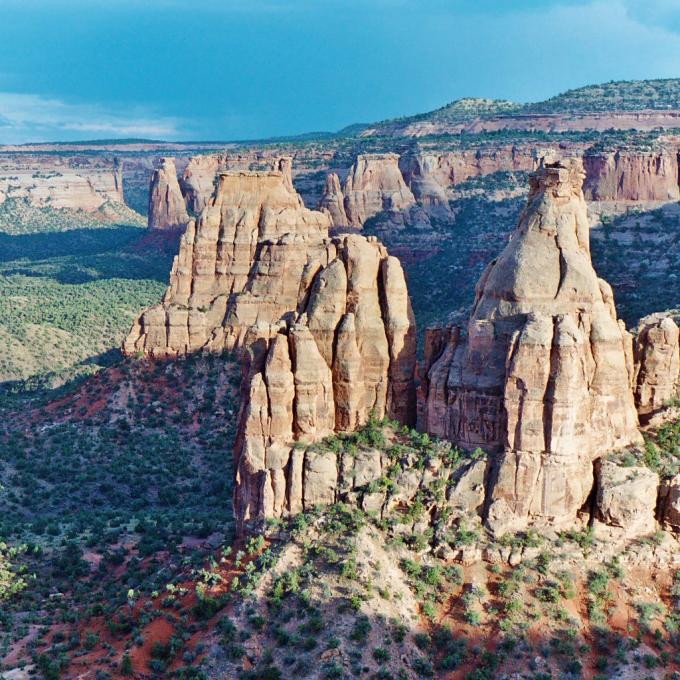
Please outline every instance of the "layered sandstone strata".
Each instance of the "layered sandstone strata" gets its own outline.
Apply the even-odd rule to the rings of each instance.
[[[177,178],[177,173],[174,158],[162,158],[160,167],[154,171],[150,184],[148,212],[148,226],[152,229],[178,229],[183,228],[187,225],[189,218]]]
[[[595,274],[590,258],[588,221],[582,189],[583,168],[577,160],[542,165],[532,176],[528,203],[506,249],[487,268],[479,282],[466,336],[450,332],[447,347],[427,372],[427,399],[422,411],[422,426],[429,432],[468,448],[481,447],[494,456],[487,498],[486,518],[491,529],[501,532],[522,527],[534,520],[559,524],[572,522],[593,486],[593,461],[605,452],[641,441],[631,386],[634,373],[632,339],[616,316],[611,288]]]
[[[350,170],[343,187],[345,210],[350,226],[361,228],[367,219],[383,211],[390,210],[397,211],[405,209],[415,204],[415,198],[405,182],[398,164],[399,155],[391,153],[383,154],[365,154],[359,155]]]
[[[680,330],[671,316],[666,314],[654,314],[641,320],[638,326],[634,344],[635,358],[635,401],[640,416],[648,416],[662,408],[678,394],[680,375]]]
[[[337,490],[345,484],[338,475],[340,462],[336,454],[303,447],[334,433],[354,431],[372,416],[380,419],[386,416],[411,425],[415,419],[415,395],[413,378],[415,363],[415,327],[401,264],[373,239],[353,234],[331,240],[336,255],[317,272],[295,315],[273,335],[262,334],[268,349],[263,354],[261,346],[252,346],[249,377],[241,413],[238,442],[235,453],[236,480],[235,510],[238,523],[293,513],[315,505],[335,502]],[[357,486],[370,482],[367,473],[357,473],[348,455],[343,474]],[[380,477],[382,453],[375,451],[370,469]]]
[[[620,202],[663,202],[680,200],[680,189],[678,185],[678,159],[676,150],[643,151],[634,149],[630,150],[623,149],[615,151],[598,153],[586,153],[584,160],[586,175],[584,190],[586,200]]]
[[[26,202],[33,207],[78,210],[89,212],[97,211],[108,203],[123,204],[122,162],[118,159],[93,159],[86,156],[63,158],[59,155],[45,156],[25,155],[0,159],[0,205],[8,199],[18,199]]]
[[[290,159],[280,159],[278,170],[266,172],[226,172],[221,174],[215,194],[197,220],[190,221],[181,240],[179,252],[173,264],[169,285],[162,303],[144,312],[135,323],[124,345],[124,351],[130,354],[141,352],[156,356],[175,356],[202,349],[220,350],[241,345],[247,328],[255,324],[274,322],[287,312],[296,309],[299,298],[320,266],[327,264],[335,250],[327,239],[329,223],[325,215],[305,208],[300,197],[293,189],[290,174]]]

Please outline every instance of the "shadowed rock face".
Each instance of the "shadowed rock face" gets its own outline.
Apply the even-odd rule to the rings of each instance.
[[[293,513],[314,505],[335,502],[338,480],[336,455],[302,451],[295,443],[311,443],[336,432],[349,432],[364,424],[371,415],[382,419],[385,415],[411,425],[415,419],[415,395],[413,377],[415,362],[415,326],[401,266],[374,238],[351,235],[331,240],[336,255],[316,274],[295,318],[273,335],[263,332],[260,346],[251,345],[250,373],[242,406],[236,456],[235,510],[238,523]]]
[[[632,338],[617,319],[610,287],[596,276],[590,259],[588,222],[582,190],[583,170],[578,160],[541,166],[532,177],[528,204],[504,252],[488,266],[477,286],[476,299],[465,338],[454,332],[439,359],[429,368],[427,398],[421,414],[423,429],[468,448],[480,447],[494,455],[487,497],[487,523],[498,533],[519,528],[534,520],[559,524],[572,521],[589,494],[593,483],[593,460],[609,450],[641,441],[631,387],[634,375]]]
[[[388,153],[384,154],[366,154],[358,156],[349,173],[344,185],[344,200],[346,215],[351,226],[360,228],[367,219],[385,210],[401,210],[415,204],[415,198],[405,182],[398,165],[399,158],[397,154]]]
[[[173,229],[184,228],[189,221],[189,217],[177,178],[177,172],[173,158],[163,158],[160,167],[154,171],[150,185],[148,216],[148,226],[152,229]]]

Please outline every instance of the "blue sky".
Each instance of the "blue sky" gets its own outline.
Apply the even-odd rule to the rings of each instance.
[[[196,140],[229,140],[337,129],[355,122],[368,122],[425,111],[464,96],[505,98],[520,101],[537,101],[572,87],[610,80],[680,76],[680,0],[192,0],[0,0],[0,143],[126,137]]]

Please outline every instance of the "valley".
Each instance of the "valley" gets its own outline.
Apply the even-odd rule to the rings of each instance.
[[[0,146],[0,678],[142,678],[265,680],[311,679],[674,678],[680,671],[680,347],[679,80],[613,83],[572,91],[537,104],[464,99],[427,114],[316,135],[251,142],[182,144],[140,140]]]

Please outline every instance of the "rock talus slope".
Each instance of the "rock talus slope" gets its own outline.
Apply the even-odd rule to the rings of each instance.
[[[429,368],[427,399],[421,414],[423,429],[469,448],[480,447],[492,454],[486,513],[489,527],[501,532],[522,527],[534,520],[558,524],[573,521],[593,486],[593,461],[605,452],[641,441],[631,387],[634,374],[632,339],[616,316],[611,289],[593,270],[589,249],[589,228],[582,190],[583,170],[579,160],[543,165],[533,174],[527,206],[504,252],[488,266],[477,287],[476,299],[465,337],[454,332],[439,359]]]

